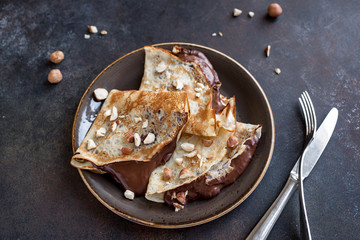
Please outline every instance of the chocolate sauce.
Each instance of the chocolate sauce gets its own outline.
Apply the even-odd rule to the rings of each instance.
[[[173,206],[173,203],[179,203],[176,198],[172,199],[172,195],[175,193],[188,191],[185,203],[193,201],[199,198],[207,199],[212,198],[219,194],[220,190],[225,187],[235,182],[236,179],[241,175],[248,165],[251,160],[257,146],[259,139],[256,134],[255,134],[253,139],[248,140],[245,142],[246,148],[242,154],[235,158],[231,162],[231,166],[234,168],[231,172],[222,177],[214,179],[206,183],[206,175],[202,176],[196,180],[188,184],[183,185],[175,189],[165,192],[164,200],[169,206]]]
[[[219,79],[217,74],[212,65],[205,55],[201,52],[196,50],[190,50],[182,48],[177,48],[181,51],[180,52],[176,54],[174,54],[182,60],[188,62],[194,62],[199,65],[199,66],[203,72],[207,79],[208,83],[213,90],[212,103],[212,107],[215,111],[215,113],[220,113],[225,107],[225,105],[221,102],[220,95],[220,91],[221,83]]]
[[[159,152],[155,154],[149,162],[135,161],[129,161],[113,163],[101,166],[93,166],[108,173],[119,183],[121,184],[124,189],[128,189],[132,191],[137,195],[145,195],[150,175],[157,166],[165,164],[171,157],[176,147],[176,138],[168,144]]]

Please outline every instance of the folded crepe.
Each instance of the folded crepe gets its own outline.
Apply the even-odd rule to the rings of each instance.
[[[163,166],[161,166],[155,169],[150,177],[146,195],[145,196],[148,200],[156,202],[165,202],[164,196],[167,191],[171,191],[193,183],[199,180],[201,185],[202,179],[206,179],[204,184],[217,184],[217,180],[224,178],[235,169],[231,166],[231,162],[243,154],[247,147],[247,142],[261,137],[261,125],[254,125],[237,122],[237,126],[235,133],[226,131],[222,128],[220,129],[218,137],[213,138],[215,146],[204,151],[204,147],[196,141],[190,138],[190,142],[194,143],[199,150],[206,156],[212,156],[216,157],[208,161],[204,160],[206,164],[203,168],[197,169],[193,177],[186,179],[181,179],[179,173],[185,167],[193,164],[194,160],[186,158],[183,158],[186,163],[181,165],[177,164],[176,157],[184,153],[177,147],[172,158]],[[233,148],[226,147],[226,143],[229,137],[234,134],[239,139],[240,143],[237,147]],[[170,168],[173,173],[173,177],[169,180],[164,179],[163,172],[165,167]],[[179,143],[185,140],[180,139]],[[244,169],[238,170],[239,171],[243,171]],[[236,178],[242,173],[239,173]],[[221,188],[216,191],[219,192]]]
[[[94,166],[101,166],[113,163],[132,161],[149,162],[155,154],[159,153],[164,147],[173,141],[176,141],[186,124],[189,116],[189,108],[186,93],[182,92],[170,92],[124,91],[112,90],[109,94],[95,120],[81,144],[72,158],[71,163],[74,167],[101,172],[102,172]]]
[[[185,133],[203,136],[215,136],[217,135],[214,105],[220,106],[219,111],[224,107],[220,99],[218,91],[221,84],[217,77],[216,87],[211,86],[215,84],[214,79],[208,80],[209,76],[215,77],[210,74],[211,64],[203,54],[195,61],[186,61],[177,56],[170,51],[150,46],[145,46],[145,60],[144,73],[141,84],[140,90],[172,92],[173,91],[185,91],[188,95],[191,116],[188,124],[184,131]],[[178,54],[185,49],[175,47],[173,51]],[[217,101],[213,104],[214,97],[218,97]],[[207,70],[207,74],[203,73],[203,69]],[[216,89],[216,95],[213,94]]]
[[[158,202],[164,202],[164,194],[165,192],[191,182],[208,172],[212,167],[225,158],[228,151],[227,146],[227,141],[230,136],[234,134],[236,124],[235,115],[235,99],[234,97],[230,99],[228,104],[219,117],[218,128],[219,130],[217,136],[213,137],[206,137],[184,133],[178,142],[173,155],[165,165],[157,167],[152,173],[149,179],[149,182],[145,196],[148,200]],[[171,179],[164,178],[164,168],[170,168],[172,175]],[[184,171],[189,173],[189,177],[184,177]]]

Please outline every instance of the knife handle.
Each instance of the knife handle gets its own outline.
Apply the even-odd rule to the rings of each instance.
[[[290,198],[296,189],[298,183],[293,176],[290,175],[287,182],[279,195],[258,223],[250,233],[246,239],[247,240],[263,240],[267,238],[272,229],[283,210],[287,203]]]

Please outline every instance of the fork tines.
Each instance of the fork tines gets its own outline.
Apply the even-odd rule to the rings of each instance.
[[[306,127],[306,135],[309,135],[311,132],[316,131],[316,125],[317,127],[316,118],[314,107],[310,97],[307,91],[305,91],[301,94],[301,98],[299,98],[299,101],[301,105],[304,115]]]

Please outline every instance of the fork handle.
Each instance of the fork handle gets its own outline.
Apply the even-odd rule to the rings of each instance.
[[[267,238],[272,229],[283,210],[287,203],[290,198],[296,189],[298,182],[290,175],[287,182],[279,195],[258,223],[250,233],[246,239],[247,240],[263,240]]]

